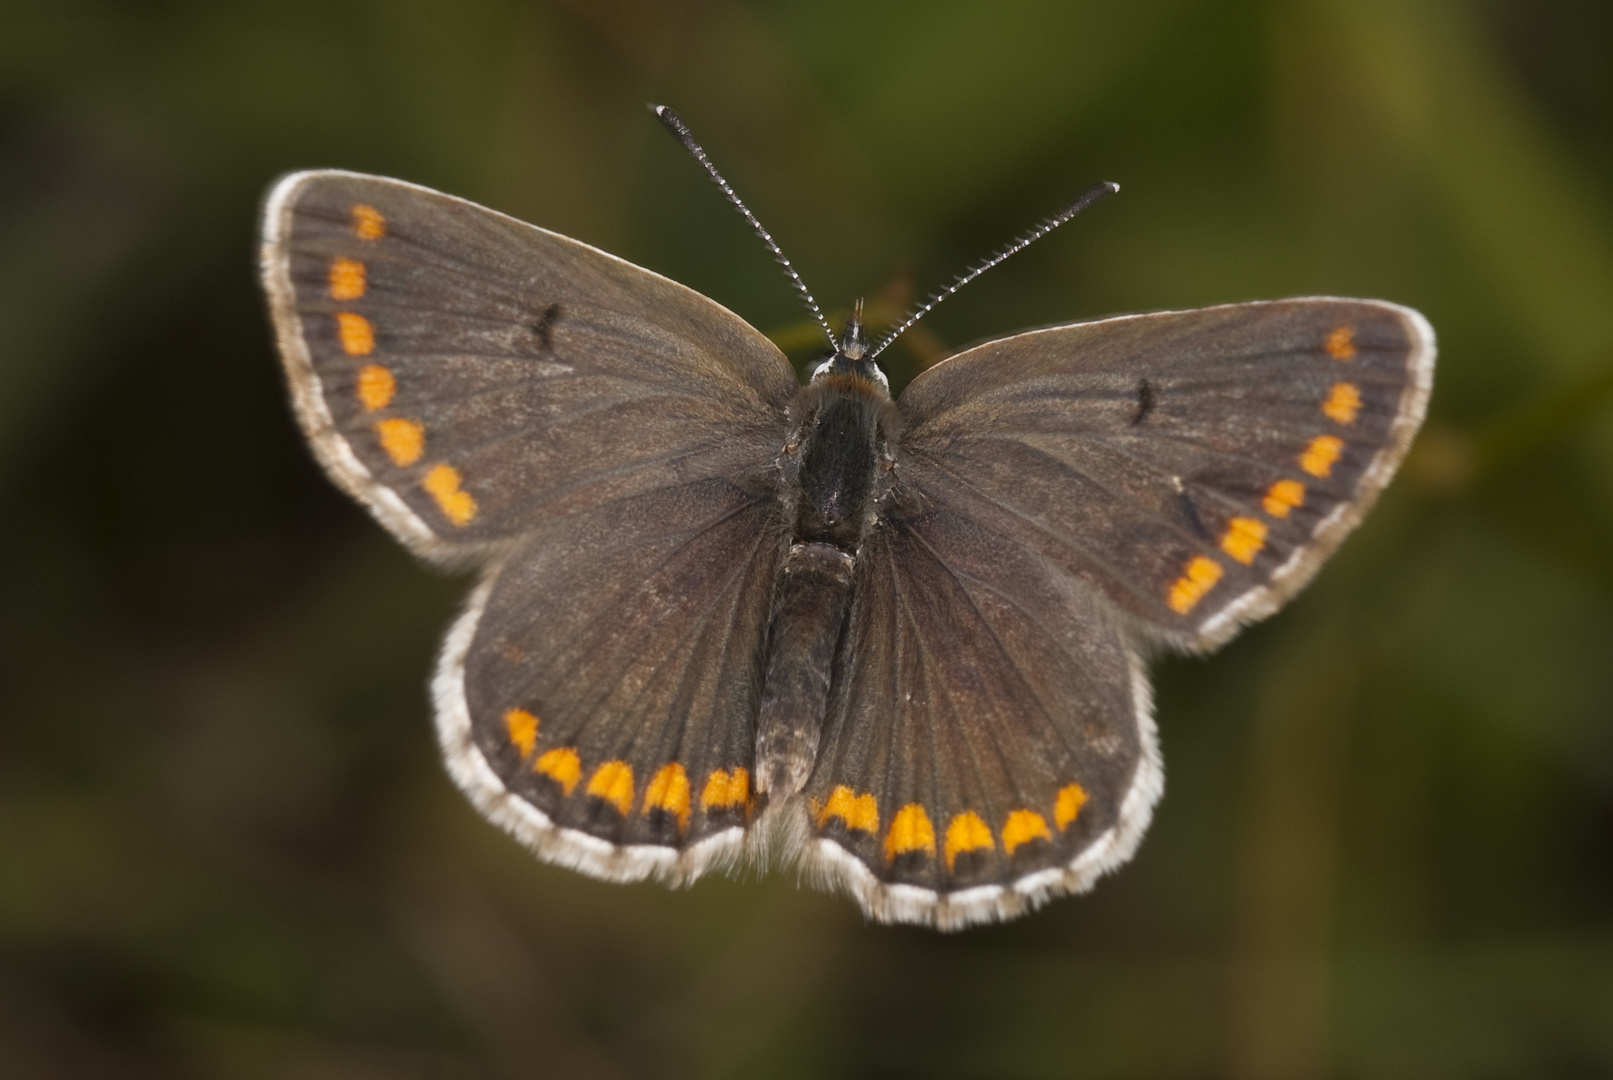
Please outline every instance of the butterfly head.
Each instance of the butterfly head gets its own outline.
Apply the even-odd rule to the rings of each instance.
[[[864,379],[877,384],[888,394],[889,386],[887,378],[872,357],[870,346],[862,316],[863,301],[859,298],[833,351],[814,369],[811,382],[816,383],[831,376],[849,376]]]

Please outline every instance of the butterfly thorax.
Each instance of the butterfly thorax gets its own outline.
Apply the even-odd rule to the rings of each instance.
[[[834,374],[819,378],[801,392],[801,425],[798,437],[798,469],[795,477],[793,538],[797,543],[810,542],[826,543],[854,556],[870,522],[878,462],[885,456],[884,416],[890,403],[884,388],[870,379],[850,374]]]

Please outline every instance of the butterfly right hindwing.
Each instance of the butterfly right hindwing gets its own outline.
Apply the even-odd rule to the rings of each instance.
[[[852,614],[840,655],[818,763],[806,790],[814,842],[808,862],[844,887],[876,918],[951,927],[1015,915],[1052,894],[1082,890],[1131,853],[1162,787],[1147,681],[1139,660],[1094,595],[1025,546],[972,518],[969,507],[922,497],[922,476],[892,500],[911,509],[890,511],[862,546]]]

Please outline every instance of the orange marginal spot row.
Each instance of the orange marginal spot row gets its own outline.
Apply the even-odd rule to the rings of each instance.
[[[1168,606],[1179,615],[1188,615],[1224,575],[1223,568],[1213,559],[1201,554],[1192,556],[1184,566],[1182,573],[1171,585],[1167,595]],[[1255,518],[1241,516],[1230,519],[1220,541],[1221,551],[1240,563],[1250,566],[1265,544],[1270,530],[1265,523]],[[1285,519],[1292,509],[1303,504],[1306,493],[1304,484],[1284,478],[1272,484],[1262,499],[1262,509],[1274,519]],[[1316,475],[1326,476],[1343,445],[1341,440],[1325,435],[1317,438],[1300,460],[1301,466]]]
[[[669,812],[677,819],[680,830],[686,829],[692,809],[691,786],[685,767],[673,761],[656,770],[645,789],[640,809],[645,815],[657,810]],[[584,792],[616,807],[625,816],[632,811],[636,787],[633,769],[627,762],[614,758],[594,768]],[[750,796],[748,771],[741,767],[730,770],[715,770],[709,776],[701,801],[703,809],[748,809]],[[555,748],[537,756],[532,765],[533,771],[557,781],[566,797],[572,795],[583,775],[581,759],[575,748]],[[512,708],[503,715],[508,739],[524,761],[532,758],[536,745],[539,720],[526,709]]]
[[[919,803],[907,803],[896,812],[886,833],[883,848],[886,860],[917,851],[933,856],[936,852],[936,832],[927,813]],[[814,817],[820,828],[837,817],[850,829],[875,834],[880,830],[876,798],[870,793],[858,794],[846,785],[837,785],[821,805],[814,805]],[[996,840],[988,823],[975,811],[964,811],[952,817],[945,830],[942,853],[948,870],[953,870],[957,856],[968,851],[995,849]],[[1032,840],[1053,840],[1053,834],[1044,815],[1033,810],[1022,809],[1009,812],[1001,831],[1001,844],[1008,855]],[[1055,799],[1054,816],[1061,831],[1074,821],[1087,797],[1080,785],[1072,783],[1061,789]]]
[[[459,470],[447,464],[438,464],[427,472],[420,483],[445,515],[455,526],[464,526],[474,518],[478,508],[474,497],[462,488]],[[382,448],[396,466],[405,467],[415,464],[424,456],[425,428],[419,421],[407,418],[386,418],[375,423],[375,431]],[[396,392],[396,377],[384,366],[371,363],[359,370],[356,389],[360,402],[367,411],[377,411],[389,405]],[[375,342],[373,326],[366,317],[350,312],[338,312],[336,316],[340,341],[344,351],[353,356],[367,356],[373,351]],[[336,293],[337,269],[334,264],[331,272],[332,294]],[[360,291],[362,287],[362,264],[352,263],[357,269]]]
[[[1181,615],[1189,614],[1224,574],[1219,564],[1204,555],[1195,555],[1187,562],[1180,576],[1171,584],[1166,598],[1169,608]],[[1268,532],[1266,524],[1254,518],[1236,517],[1230,521],[1219,545],[1228,556],[1248,566],[1264,547]],[[1316,436],[1297,459],[1304,472],[1325,480],[1343,452],[1344,442],[1332,434]],[[1325,416],[1342,425],[1353,424],[1359,414],[1361,399],[1357,385],[1343,380],[1333,385],[1321,408]],[[1285,519],[1291,510],[1303,504],[1306,493],[1304,484],[1284,478],[1273,483],[1262,500],[1262,508],[1274,519]],[[1337,360],[1348,361],[1356,355],[1353,332],[1348,326],[1335,328],[1324,343],[1328,353]]]
[[[691,788],[685,767],[674,761],[661,767],[651,778],[644,791],[641,812],[667,811],[677,818],[680,830],[686,828],[691,811]],[[935,830],[922,806],[911,802],[897,812],[884,842],[887,859],[915,850],[935,854]],[[849,827],[872,833],[878,830],[877,802],[871,793],[858,795],[845,785],[837,786],[815,816],[820,827],[833,817],[840,817]],[[584,791],[616,807],[624,816],[632,810],[636,783],[631,765],[615,758],[596,766]],[[952,817],[945,834],[944,857],[950,871],[960,853],[995,848],[996,842],[989,826],[975,811],[965,811]],[[741,766],[730,770],[714,770],[709,776],[700,800],[703,810],[748,808],[750,800],[749,772]],[[537,756],[532,770],[557,781],[567,797],[576,789],[583,773],[580,756],[574,748],[556,748]],[[1009,813],[1002,830],[1002,845],[1008,854],[1034,839],[1052,840],[1052,833],[1043,814],[1023,809]],[[533,758],[540,724],[536,715],[526,709],[510,708],[503,716],[507,737],[524,761]],[[1062,787],[1055,797],[1054,820],[1061,831],[1074,821],[1088,797],[1080,784],[1072,783]]]

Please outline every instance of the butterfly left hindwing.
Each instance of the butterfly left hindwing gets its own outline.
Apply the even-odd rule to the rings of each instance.
[[[736,855],[753,814],[756,711],[762,684],[760,649],[786,535],[774,493],[724,478],[704,478],[621,499],[605,501],[533,529],[477,594],[450,637],[433,686],[443,747],[458,781],[486,813],[545,857],[615,881],[653,876],[683,882]]]

